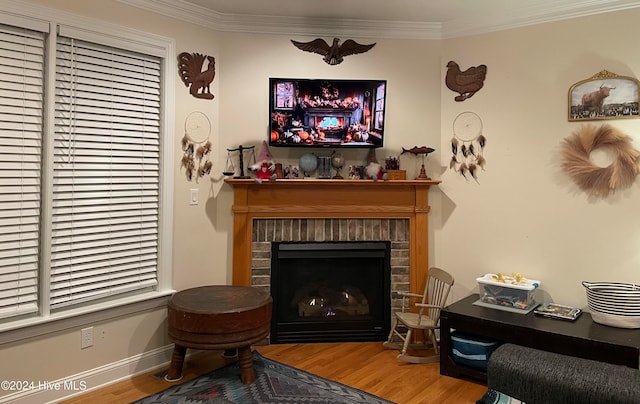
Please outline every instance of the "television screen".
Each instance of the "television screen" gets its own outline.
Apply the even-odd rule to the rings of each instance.
[[[269,142],[270,146],[331,147],[383,147],[386,98],[386,80],[343,80],[270,78],[270,109]]]

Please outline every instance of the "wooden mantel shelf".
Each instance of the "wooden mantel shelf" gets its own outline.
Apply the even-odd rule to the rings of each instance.
[[[233,213],[249,212],[258,217],[303,217],[307,218],[352,217],[370,218],[385,213],[394,215],[384,217],[394,217],[418,210],[428,211],[427,192],[430,186],[438,184],[442,181],[406,180],[384,181],[362,180],[282,180],[257,182],[251,179],[228,179],[224,181],[234,187],[234,198]]]
[[[436,185],[442,182],[439,180],[382,180],[376,181],[369,179],[352,180],[348,179],[320,179],[316,178],[302,179],[278,179],[273,181],[265,180],[259,183],[254,179],[244,179],[228,178],[223,181],[230,184],[241,184],[261,186],[266,185],[302,184],[345,184],[357,186],[386,185],[391,186],[404,185],[421,185],[423,186]]]
[[[253,179],[226,179],[225,182],[234,188],[234,200],[232,208],[234,218],[233,241],[233,285],[251,285],[251,275],[252,227],[254,218],[405,218],[409,219],[410,279],[410,290],[421,293],[428,266],[428,215],[430,208],[428,201],[428,193],[430,186],[440,184],[440,180],[392,180],[386,181],[318,179],[265,181],[258,183]]]

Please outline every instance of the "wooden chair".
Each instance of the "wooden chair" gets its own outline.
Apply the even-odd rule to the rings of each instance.
[[[407,292],[399,292],[403,299],[402,310],[395,313],[388,339],[382,346],[389,349],[402,349],[397,359],[411,363],[430,363],[439,361],[438,347],[435,330],[439,329],[440,312],[446,303],[449,292],[454,282],[454,277],[440,268],[432,267],[429,271],[423,294],[419,294]],[[433,347],[436,355],[426,356],[407,355],[408,350],[425,349]],[[414,312],[407,311],[410,307],[407,301],[412,298],[421,298],[420,302],[413,305],[418,309]],[[422,339],[417,343],[413,343],[415,338],[414,331],[422,335]],[[427,342],[427,335],[431,337]],[[397,341],[396,337],[403,342]]]

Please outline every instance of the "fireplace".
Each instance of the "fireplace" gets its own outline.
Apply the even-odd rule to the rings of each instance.
[[[270,338],[273,343],[364,341],[382,341],[386,339],[390,326],[390,283],[391,274],[389,241],[346,241],[342,242],[273,242],[271,258],[271,293],[273,300],[273,312]]]
[[[342,141],[347,132],[347,128],[352,124],[352,115],[353,111],[349,109],[339,108],[308,108],[306,118],[309,120],[305,124],[314,128],[318,131],[323,133],[326,139],[335,138]]]
[[[427,275],[429,262],[428,217],[430,209],[428,202],[429,186],[436,185],[441,181],[407,180],[377,181],[367,180],[281,180],[258,183],[250,179],[228,179],[224,181],[233,187],[233,263],[232,284],[266,288],[271,288],[271,254],[273,242],[348,241],[391,241],[391,311],[399,309],[401,301],[392,297],[394,291],[409,291],[421,294]]]

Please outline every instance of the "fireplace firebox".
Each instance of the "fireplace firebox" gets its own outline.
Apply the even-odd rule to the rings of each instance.
[[[271,258],[271,292],[273,300],[273,308],[270,343],[367,341],[382,341],[386,339],[390,328],[391,295],[390,241],[341,241],[337,242],[273,242]]]

